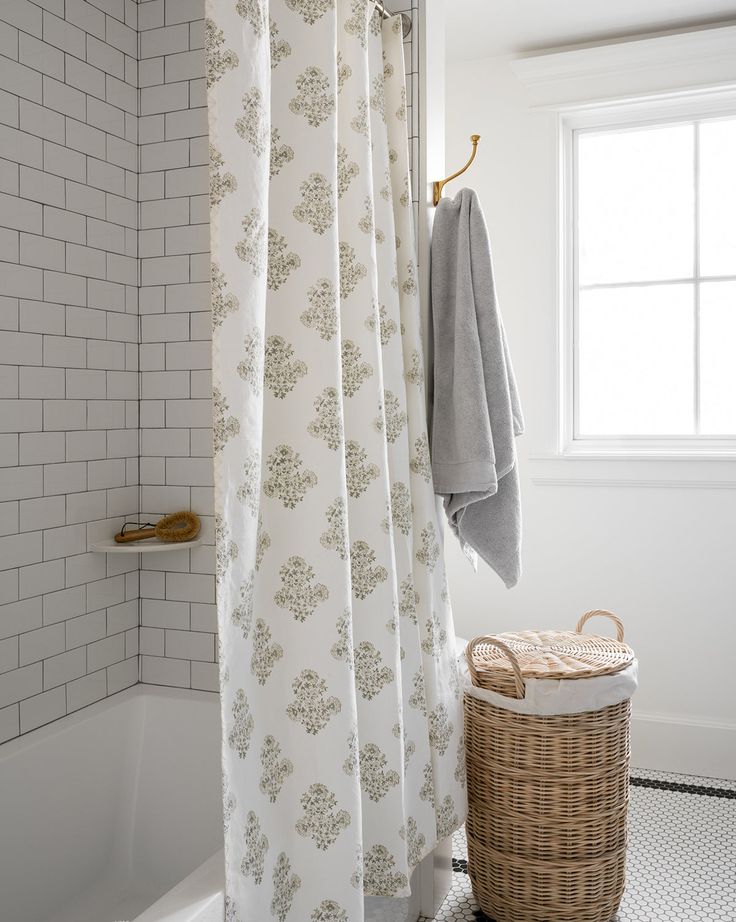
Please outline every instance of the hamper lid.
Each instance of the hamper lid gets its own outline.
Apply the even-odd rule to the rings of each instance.
[[[623,625],[618,617],[605,610],[592,610],[581,617],[574,631],[537,631],[509,632],[491,636],[480,636],[470,641],[465,652],[473,685],[511,697],[524,698],[524,679],[582,679],[618,673],[631,665],[635,658],[633,650],[623,642],[624,634]],[[606,616],[615,623],[617,635],[616,640],[602,636],[581,634],[585,622],[595,616]]]

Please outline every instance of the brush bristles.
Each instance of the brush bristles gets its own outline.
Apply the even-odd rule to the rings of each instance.
[[[199,517],[193,512],[184,510],[165,516],[157,523],[155,529],[157,538],[163,542],[175,543],[193,540],[199,532],[201,525]]]

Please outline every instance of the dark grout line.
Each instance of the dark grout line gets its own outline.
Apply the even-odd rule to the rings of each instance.
[[[630,782],[631,786],[671,792],[727,799],[736,799],[736,789],[722,788],[717,787],[641,778],[631,777]]]

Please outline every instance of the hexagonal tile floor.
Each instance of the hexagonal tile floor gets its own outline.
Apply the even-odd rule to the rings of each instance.
[[[632,778],[627,886],[619,912],[612,922],[736,922],[736,783],[732,782],[636,769]],[[479,908],[475,901],[467,871],[467,848],[463,829],[453,836],[453,887],[436,918],[436,922],[493,922]]]

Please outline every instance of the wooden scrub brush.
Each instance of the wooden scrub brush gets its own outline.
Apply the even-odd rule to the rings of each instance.
[[[138,525],[142,523],[126,523],[120,532],[114,536],[115,542],[120,543],[134,542],[154,537],[163,542],[170,543],[176,543],[194,540],[199,532],[201,525],[199,517],[193,512],[184,510],[165,516],[155,524],[151,523],[146,523],[141,527],[131,531],[126,531],[129,525]]]

